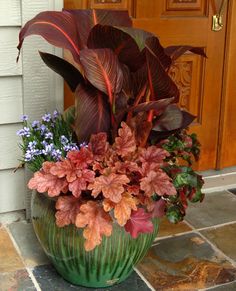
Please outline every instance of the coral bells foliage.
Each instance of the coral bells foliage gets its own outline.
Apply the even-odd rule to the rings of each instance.
[[[136,238],[139,233],[153,232],[152,217],[160,215],[156,209],[160,202],[153,199],[153,194],[163,197],[167,197],[171,195],[176,195],[176,190],[172,182],[172,180],[162,168],[165,164],[164,160],[170,154],[165,150],[156,146],[150,146],[146,148],[137,147],[134,135],[126,123],[122,122],[121,127],[118,132],[115,142],[111,145],[107,142],[107,137],[106,133],[93,134],[87,147],[81,147],[81,149],[68,152],[66,158],[56,162],[44,162],[41,170],[35,173],[28,185],[30,189],[36,189],[39,193],[47,192],[48,196],[53,197],[59,196],[56,203],[56,222],[59,228],[73,223],[79,228],[84,228],[85,246],[87,251],[91,250],[101,243],[103,235],[110,236],[112,232],[112,223],[114,218],[120,226],[124,226],[126,231],[130,233],[132,237]],[[165,201],[163,205],[165,208]]]

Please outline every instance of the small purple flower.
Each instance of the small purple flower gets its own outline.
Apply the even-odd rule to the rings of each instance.
[[[20,136],[30,137],[30,129],[28,127],[24,127],[24,128],[17,131],[17,135]]]
[[[53,117],[56,119],[59,115],[59,113],[56,109],[53,113]]]
[[[58,149],[54,150],[56,149],[54,149],[51,154],[54,159],[58,161],[59,160],[60,160],[62,156],[62,152]]]
[[[25,161],[28,162],[33,160],[34,158],[31,152],[30,151],[26,151],[24,158]]]
[[[42,120],[46,122],[50,122],[51,120],[51,114],[50,113],[46,113],[46,114],[42,116]]]
[[[53,140],[53,134],[50,132],[49,132],[45,134],[45,139],[49,139]]]
[[[51,154],[54,149],[54,145],[52,143],[50,144],[45,145],[45,147],[42,151],[43,154],[46,155]]]
[[[28,119],[28,115],[22,115],[21,120],[23,121],[27,121]]]
[[[82,147],[88,147],[88,144],[85,142],[84,142],[79,145],[80,149]]]
[[[69,141],[63,134],[60,138],[61,143],[64,145],[66,145]]]
[[[45,148],[48,144],[45,140],[40,143],[42,144]]]
[[[32,122],[32,128],[38,128],[40,123],[40,122],[36,120]]]
[[[33,142],[29,142],[28,147],[28,149],[32,150],[36,148],[34,147],[38,144],[37,143],[36,141],[31,141]]]
[[[41,135],[44,135],[46,131],[47,133],[48,129],[44,124],[40,126],[40,129]]]

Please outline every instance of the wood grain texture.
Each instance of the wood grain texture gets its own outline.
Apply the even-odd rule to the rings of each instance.
[[[20,76],[15,76],[11,77],[1,77],[0,80],[0,89],[1,87],[0,94],[0,124],[9,123],[13,123],[20,122],[20,117],[23,113],[23,108],[22,87],[22,77]]]
[[[24,171],[23,169],[19,169],[18,171],[14,173],[12,168],[8,170],[1,170],[0,173],[0,213],[8,212],[13,211],[20,210],[25,208],[25,194],[26,190],[25,186]]]
[[[186,53],[186,54],[178,59],[171,68],[170,73],[171,76],[177,85],[180,91],[180,99],[179,104],[181,108],[190,112],[197,117],[193,123],[200,125],[202,121],[202,112],[201,107],[203,95],[202,90],[204,71],[205,60],[201,57],[190,53]]]
[[[0,77],[3,76],[22,75],[22,71],[21,58],[18,63],[16,63],[16,59],[18,52],[16,46],[17,48],[18,40],[18,36],[20,29],[21,28],[15,27],[0,27]]]
[[[20,139],[16,134],[17,130],[21,129],[23,125],[19,124],[8,124],[6,125],[0,125],[0,140],[1,144],[0,151],[0,170],[5,169],[14,168],[18,166],[20,157],[21,157],[21,152],[18,146],[19,141],[20,143]]]
[[[236,56],[236,2],[233,0],[229,0],[229,13],[227,25],[228,29],[227,37],[226,50],[226,56],[224,73],[224,77],[223,96],[222,98],[223,102],[221,108],[220,133],[219,145],[218,158],[217,168],[221,169],[222,168],[236,165],[236,68],[235,64]]]
[[[1,0],[0,3],[0,26],[21,26],[21,11],[20,0]]]

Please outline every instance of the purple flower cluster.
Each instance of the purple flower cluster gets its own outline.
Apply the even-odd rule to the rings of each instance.
[[[53,114],[47,113],[43,115],[41,121],[36,120],[32,122],[28,127],[27,123],[28,117],[27,115],[22,116],[22,120],[24,125],[23,129],[20,130],[16,133],[23,138],[23,143],[22,147],[24,154],[24,158],[23,156],[25,162],[35,162],[39,159],[41,164],[45,160],[53,161],[57,161],[66,156],[67,152],[74,150],[78,150],[82,146],[86,146],[86,144],[82,144],[78,147],[72,140],[72,134],[59,112],[55,110]]]
[[[30,137],[30,128],[28,127],[24,127],[24,128],[17,131],[17,135],[23,137]]]

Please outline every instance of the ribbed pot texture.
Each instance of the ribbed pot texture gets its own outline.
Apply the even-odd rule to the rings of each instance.
[[[154,231],[150,234],[141,234],[135,240],[121,227],[116,223],[113,224],[113,231],[110,237],[103,237],[102,243],[90,252],[86,252],[84,248],[84,239],[82,233],[83,229],[79,229],[72,225],[61,228],[57,227],[55,221],[55,201],[49,199],[41,193],[33,192],[32,199],[31,212],[34,229],[38,239],[46,254],[60,275],[65,279],[74,284],[89,287],[107,287],[125,280],[132,272],[134,267],[144,256],[152,244],[158,232],[158,219],[153,220],[154,226]]]

